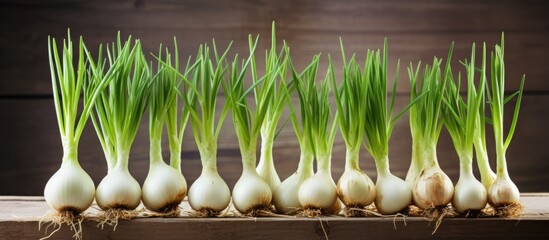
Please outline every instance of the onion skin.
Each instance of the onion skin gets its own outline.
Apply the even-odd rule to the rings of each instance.
[[[497,177],[495,181],[490,188],[488,192],[488,201],[490,205],[497,208],[502,207],[513,204],[518,203],[520,199],[520,193],[517,187],[511,180],[508,174],[502,174]]]
[[[135,209],[141,201],[141,188],[139,184],[131,175],[127,169],[123,169],[120,167],[114,167],[103,179],[98,186],[96,192],[96,201],[98,205],[102,210],[106,210],[116,208],[131,210]]]
[[[413,190],[413,203],[421,209],[425,209],[435,207],[443,207],[452,201],[454,190],[453,184],[449,177],[436,165],[435,165],[424,170],[420,175],[415,182]]]
[[[156,212],[161,212],[168,211],[178,206],[182,202],[186,195],[187,191],[187,187],[186,180],[180,172],[164,163],[163,161],[152,165],[148,175],[144,183],[142,190],[142,200],[145,207],[149,210]]]
[[[377,209],[380,213],[385,215],[394,214],[400,212],[408,207],[412,200],[412,192],[408,183],[390,173],[386,173],[380,174],[378,172],[378,176],[376,184],[376,197],[374,202]]]
[[[305,208],[320,209],[320,210],[332,208],[336,202],[337,196],[336,186],[329,172],[327,171],[319,171],[314,175],[308,178],[303,182],[299,188],[298,195],[298,199],[301,205]]]
[[[312,171],[310,174],[301,174],[297,171],[281,183],[273,193],[273,201],[275,208],[278,213],[285,214],[295,213],[298,209],[302,208],[298,198],[298,194],[299,188],[304,181],[312,175]]]
[[[227,208],[230,203],[231,195],[230,189],[226,183],[216,171],[204,168],[200,176],[191,186],[188,193],[188,201],[192,209],[198,211],[205,210],[209,210],[217,212],[220,212]]]
[[[487,201],[487,193],[484,185],[480,182],[470,173],[460,177],[455,187],[454,193],[452,201],[452,206],[455,211],[460,214],[464,214],[470,211],[479,211],[486,207]]]
[[[337,184],[337,195],[343,204],[348,207],[355,207],[362,208],[371,204],[375,199],[376,194],[374,182],[363,172],[357,169],[350,168],[346,168],[343,174],[339,180]]]
[[[256,209],[267,209],[271,205],[272,197],[272,193],[269,186],[257,173],[254,168],[250,170],[245,170],[240,178],[235,185],[233,189],[232,195],[233,203],[234,207],[242,214],[246,214]]]
[[[262,142],[260,160],[256,170],[260,177],[262,177],[264,181],[268,184],[272,192],[276,190],[281,183],[281,181],[277,173],[274,165],[272,153],[273,143],[272,138],[262,132],[261,136]]]
[[[271,165],[267,167],[267,164],[262,164],[260,163],[257,168],[257,171],[259,175],[269,186],[272,192],[274,192],[278,187],[281,183],[281,181],[274,167],[274,164],[268,164]]]
[[[75,213],[81,213],[91,206],[95,195],[95,186],[91,178],[81,167],[76,161],[64,160],[60,168],[47,182],[44,191],[45,202],[53,209],[57,211],[71,210]]]

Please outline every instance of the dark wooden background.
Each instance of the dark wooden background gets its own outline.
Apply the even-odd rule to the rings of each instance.
[[[73,37],[83,35],[88,45],[93,49],[100,43],[113,41],[119,29],[125,37],[130,34],[142,40],[146,51],[155,51],[160,43],[171,44],[173,36],[177,36],[183,55],[194,54],[198,44],[216,39],[219,46],[224,46],[231,40],[235,40],[234,51],[247,53],[247,33],[261,34],[260,50],[268,46],[271,21],[276,20],[279,40],[285,39],[291,47],[293,60],[299,68],[304,67],[314,53],[333,54],[338,67],[340,62],[338,37],[342,37],[349,52],[355,52],[362,60],[366,49],[382,47],[383,37],[388,37],[390,45],[390,66],[394,68],[397,58],[401,59],[400,80],[397,101],[399,107],[403,107],[408,100],[408,78],[404,68],[412,61],[431,62],[434,55],[445,57],[450,41],[456,41],[454,70],[461,70],[457,60],[468,56],[472,42],[493,44],[498,42],[502,31],[506,33],[507,90],[516,90],[522,73],[527,76],[521,114],[515,137],[508,152],[508,163],[511,176],[522,191],[549,191],[549,148],[546,141],[548,135],[549,74],[546,58],[549,54],[549,8],[546,0],[526,0],[504,1],[490,0],[472,1],[430,0],[416,1],[398,0],[376,1],[320,1],[306,0],[284,1],[251,0],[217,1],[210,0],[118,1],[28,1],[0,0],[0,195],[41,195],[47,179],[58,169],[61,159],[61,147],[54,112],[47,55],[47,35],[65,38],[67,27],[71,28]],[[240,156],[229,117],[219,141],[219,172],[232,187],[241,173]],[[93,129],[89,126],[82,137],[79,154],[81,164],[97,183],[106,173],[106,164]],[[391,140],[390,153],[392,172],[404,178],[409,165],[411,142],[406,116],[397,125]],[[292,129],[289,125],[283,131],[275,145],[274,156],[279,175],[283,180],[296,169],[299,151]],[[142,183],[148,170],[148,132],[146,116],[131,152],[130,171]],[[187,132],[183,148],[183,172],[190,185],[200,174],[200,160],[190,131]],[[457,181],[459,171],[458,160],[448,136],[444,131],[438,147],[440,165],[453,180]],[[332,170],[336,182],[343,170],[345,146],[339,136],[334,147]],[[360,165],[375,180],[375,169],[372,159],[363,151]],[[495,168],[493,147],[490,142],[490,155]],[[507,113],[509,120],[511,107]]]

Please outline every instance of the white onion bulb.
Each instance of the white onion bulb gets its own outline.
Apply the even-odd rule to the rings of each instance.
[[[46,203],[52,208],[58,211],[63,211],[68,210],[76,213],[80,213],[86,210],[92,204],[95,193],[95,186],[91,178],[81,167],[76,161],[65,160],[58,171],[49,179],[45,187],[44,194]]]
[[[299,188],[298,195],[298,199],[303,208],[319,209],[322,210],[329,209],[333,207],[337,199],[336,185],[333,180],[329,171],[318,171],[318,172],[304,181]]]
[[[378,175],[376,183],[376,197],[374,202],[376,207],[381,214],[394,214],[399,212],[403,210],[408,207],[411,202],[412,198],[412,192],[408,183],[401,179],[388,172],[380,175],[378,171]]]
[[[467,173],[462,173],[455,187],[454,193],[452,201],[452,206],[456,212],[461,214],[466,213],[469,211],[479,211],[483,209],[486,205],[487,201],[487,193],[485,187],[474,176],[471,171]]]
[[[162,161],[157,163],[150,163],[152,164],[142,189],[142,200],[145,207],[151,211],[160,212],[169,211],[178,207],[185,197],[187,192],[187,186],[186,181],[181,172],[173,168]]]
[[[499,175],[498,176],[495,181],[490,188],[488,192],[488,201],[491,206],[497,207],[503,207],[507,205],[518,203],[520,199],[520,193],[517,187],[510,178],[507,173]]]
[[[422,209],[425,209],[435,207],[442,207],[447,205],[452,199],[454,188],[453,184],[449,177],[443,172],[437,164],[436,164],[423,170],[415,182],[413,190],[413,201],[415,205]]]
[[[375,186],[372,180],[362,171],[358,169],[350,168],[346,168],[343,174],[339,180],[337,184],[337,194],[339,198],[345,206],[362,208],[369,205],[374,201],[376,192],[375,191]]]
[[[204,168],[200,176],[190,187],[188,195],[188,201],[192,209],[198,211],[207,210],[216,212],[220,212],[227,208],[230,203],[231,195],[230,189],[226,183],[221,177],[216,170],[212,170],[208,168]]]
[[[272,194],[271,190],[269,186],[257,173],[254,169],[245,169],[242,175],[235,185],[233,189],[232,196],[233,204],[237,210],[241,213],[246,214],[254,210],[259,209],[266,209],[270,206],[272,199]]]
[[[102,180],[98,186],[96,192],[96,200],[99,207],[104,210],[115,208],[130,210],[135,209],[139,204],[141,200],[141,189],[139,184],[131,175],[128,170],[121,167],[116,167],[111,170],[108,173]]]

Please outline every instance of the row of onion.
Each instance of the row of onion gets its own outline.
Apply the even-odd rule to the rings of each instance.
[[[243,59],[237,54],[232,61],[227,56],[232,45],[219,53],[215,43],[201,45],[196,55],[181,66],[175,38],[173,52],[161,46],[157,54],[152,54],[157,61],[155,67],[146,60],[139,40],[122,41],[119,34],[116,42],[106,47],[106,57],[101,47],[94,58],[80,37],[77,65],[73,65],[74,50],[70,37],[63,42],[63,50],[60,57],[55,39],[48,42],[55,105],[64,154],[61,167],[46,184],[44,193],[46,201],[58,214],[77,216],[88,208],[94,200],[104,212],[106,221],[135,216],[135,210],[141,202],[149,210],[164,216],[178,216],[180,204],[186,196],[196,216],[218,216],[232,204],[238,212],[249,215],[300,214],[307,216],[338,214],[343,207],[346,216],[360,216],[375,212],[385,215],[409,212],[414,204],[422,213],[451,209],[458,213],[468,215],[482,211],[488,203],[502,215],[511,215],[520,209],[518,188],[510,179],[506,168],[505,152],[509,145],[517,122],[524,79],[518,92],[506,98],[504,85],[503,40],[491,54],[488,72],[485,44],[480,67],[476,65],[474,44],[470,58],[462,61],[466,75],[466,97],[461,96],[461,73],[454,77],[451,66],[452,44],[443,68],[441,59],[435,57],[432,65],[426,65],[421,72],[421,63],[408,68],[411,89],[410,103],[394,116],[395,94],[387,95],[388,71],[388,46],[386,40],[383,50],[368,50],[363,65],[353,56],[348,60],[341,40],[343,76],[338,79],[330,56],[324,80],[317,78],[321,56],[316,54],[305,70],[297,71],[291,61],[289,48],[285,42],[281,48],[277,48],[273,22],[271,46],[266,52],[263,74],[259,74],[255,54],[258,38],[249,37],[249,55]],[[243,170],[232,191],[217,172],[217,143],[225,118],[230,115],[239,142]],[[300,148],[300,159],[296,172],[281,182],[274,166],[273,144],[282,127],[277,126],[287,110]],[[78,141],[90,117],[105,155],[108,171],[96,189],[92,180],[78,163]],[[389,166],[389,141],[395,122],[408,111],[413,142],[411,166],[404,180],[391,173]],[[150,165],[148,176],[141,187],[128,170],[129,156],[142,116],[149,111]],[[189,120],[202,163],[202,174],[189,188],[181,171],[181,149],[184,131]],[[460,177],[455,187],[438,164],[436,148],[443,124],[450,134],[460,161]],[[332,147],[338,131],[342,135],[346,149],[345,171],[337,183],[332,179],[331,168]],[[490,168],[487,157],[485,124],[493,125],[496,146],[497,175]],[[376,184],[359,166],[359,153],[363,145],[373,158],[377,169]],[[503,105],[515,97],[516,105],[510,129],[505,138],[503,124]],[[170,160],[167,164],[162,157],[162,143],[164,127],[168,135]],[[472,167],[474,149],[481,176],[481,183],[474,177]],[[260,160],[256,165],[257,139],[261,138]],[[397,63],[392,91],[396,90],[399,72]],[[292,106],[292,94],[298,97],[300,106]],[[226,102],[217,102],[222,89]],[[335,98],[335,111],[331,105]]]

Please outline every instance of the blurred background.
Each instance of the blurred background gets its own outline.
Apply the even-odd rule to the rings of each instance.
[[[544,0],[426,0],[418,1],[396,0],[376,1],[372,0],[334,1],[295,0],[291,1],[245,0],[220,1],[208,0],[161,0],[73,1],[69,0],[33,1],[0,0],[0,195],[42,195],[45,183],[61,164],[62,149],[55,116],[47,54],[47,37],[65,38],[69,27],[74,39],[81,34],[90,49],[97,49],[98,44],[113,42],[119,30],[125,38],[129,35],[141,39],[145,52],[156,52],[160,43],[173,46],[173,36],[177,37],[182,58],[195,53],[200,43],[209,42],[214,38],[219,48],[224,48],[230,41],[234,41],[232,53],[248,54],[247,34],[260,35],[257,59],[263,59],[264,50],[270,45],[271,22],[276,21],[278,41],[285,40],[291,48],[292,59],[297,69],[305,67],[315,53],[322,53],[321,78],[325,73],[328,53],[333,57],[337,70],[341,65],[339,37],[343,38],[348,56],[354,52],[362,62],[367,49],[382,48],[384,38],[388,38],[390,77],[394,76],[397,60],[401,63],[397,93],[397,111],[409,102],[409,80],[405,69],[411,63],[431,63],[433,56],[445,58],[451,42],[455,41],[453,68],[455,72],[464,70],[458,61],[470,56],[471,44],[486,42],[490,50],[500,40],[501,32],[505,32],[506,87],[509,92],[517,90],[522,74],[526,74],[525,92],[517,129],[509,150],[507,160],[511,176],[522,192],[549,191],[549,148],[545,138],[549,135],[549,72],[546,58],[549,54],[549,25],[548,2]],[[219,172],[232,188],[241,173],[241,159],[230,117],[228,117],[220,138],[218,157]],[[107,171],[107,164],[94,131],[90,122],[80,142],[79,157],[82,166],[98,184]],[[390,150],[391,170],[400,177],[404,177],[410,164],[411,142],[407,115],[397,123],[391,139]],[[274,155],[275,164],[280,177],[284,179],[296,170],[299,157],[299,149],[290,123],[282,131],[275,144]],[[130,159],[130,172],[142,184],[148,170],[148,117],[145,116],[133,146]],[[191,131],[186,131],[182,157],[182,169],[189,185],[197,178],[201,170],[200,160]],[[438,147],[438,156],[441,167],[455,183],[459,174],[459,162],[448,134],[443,130]],[[333,149],[332,173],[336,182],[343,173],[345,146],[339,135]],[[361,168],[374,179],[376,174],[373,160],[365,151],[361,151]],[[495,156],[491,132],[487,132],[492,167],[495,168]],[[506,109],[506,120],[509,125],[513,104]]]

